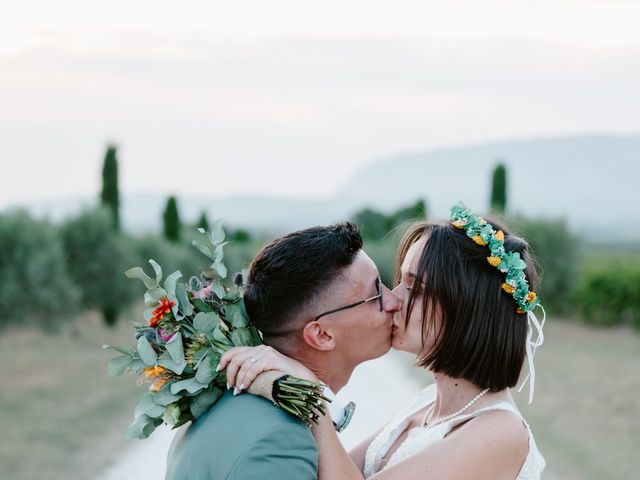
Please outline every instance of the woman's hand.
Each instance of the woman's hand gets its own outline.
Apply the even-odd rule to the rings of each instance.
[[[299,362],[282,354],[269,346],[262,345],[254,347],[235,347],[226,352],[221,358],[218,369],[222,370],[226,368],[227,382],[227,388],[234,388],[234,393],[239,393],[243,390],[248,389],[258,375],[263,372],[275,370],[300,378],[316,382],[319,381],[313,372]]]

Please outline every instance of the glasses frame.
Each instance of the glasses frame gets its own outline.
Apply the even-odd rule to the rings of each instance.
[[[382,283],[380,277],[378,276],[375,281],[377,294],[373,296],[348,305],[327,311],[317,316],[314,320],[315,321],[319,320],[321,317],[338,312],[344,310],[356,307],[363,304],[376,300],[380,301],[379,302],[380,311],[383,312],[382,289]]]

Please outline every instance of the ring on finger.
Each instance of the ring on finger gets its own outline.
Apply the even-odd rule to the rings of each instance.
[[[252,365],[257,362],[257,359],[254,357],[252,356],[248,358],[248,360],[250,363]]]

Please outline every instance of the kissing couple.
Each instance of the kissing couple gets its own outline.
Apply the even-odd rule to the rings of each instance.
[[[516,387],[526,358],[529,372],[521,387],[529,380],[531,402],[535,377],[533,354],[542,341],[542,325],[532,311],[540,305],[536,294],[538,279],[528,242],[512,233],[499,219],[478,217],[460,203],[452,208],[450,222],[414,222],[407,230],[398,247],[393,291],[382,283],[376,265],[364,251],[362,237],[353,223],[310,228],[288,234],[265,246],[252,261],[244,289],[244,303],[251,322],[262,332],[264,346],[231,348],[221,359],[219,367],[225,369],[229,388],[215,406],[175,436],[169,452],[166,480],[363,480],[539,479],[545,462],[536,445],[530,427],[517,408],[509,388]],[[309,427],[270,402],[276,383],[261,381],[287,374],[326,385],[325,396],[331,399],[346,384],[357,365],[385,354],[391,347],[415,355],[415,365],[428,371],[435,379],[386,425],[347,453],[336,434],[347,424],[352,412],[331,401],[317,423]],[[375,385],[371,385],[371,402],[375,402]]]

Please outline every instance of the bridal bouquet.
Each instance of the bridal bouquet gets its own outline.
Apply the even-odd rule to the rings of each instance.
[[[160,424],[165,423],[175,428],[197,418],[214,405],[222,395],[226,385],[225,371],[218,371],[219,358],[229,349],[236,346],[254,346],[262,343],[260,333],[248,320],[242,297],[242,274],[236,274],[230,287],[222,282],[228,276],[223,253],[225,234],[220,224],[216,221],[210,234],[201,228],[202,241],[194,240],[193,245],[211,261],[211,266],[202,270],[200,277],[192,277],[185,283],[179,270],[170,274],[161,285],[163,274],[161,266],[153,260],[148,260],[154,272],[153,276],[147,275],[141,267],[135,267],[124,272],[127,277],[142,280],[147,290],[143,297],[147,308],[144,312],[144,323],[133,323],[135,333],[133,345],[129,348],[109,345],[102,345],[121,354],[109,362],[108,373],[115,376],[131,371],[138,375],[139,383],[151,383],[148,391],[143,394],[134,410],[134,420],[128,428],[127,436],[131,438],[147,438]],[[325,412],[321,402],[323,390],[322,385],[288,376],[278,380],[276,404],[308,425]]]

